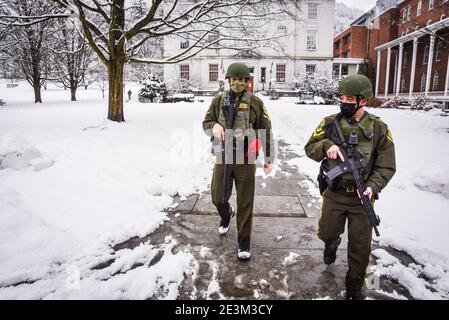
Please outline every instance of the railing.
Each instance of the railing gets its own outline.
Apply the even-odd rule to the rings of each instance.
[[[444,91],[431,91],[433,92],[428,92],[427,97],[434,100],[445,101],[449,101],[449,90],[445,96]],[[387,98],[402,97],[407,98],[410,96],[408,92],[406,93],[398,93],[400,94],[392,93],[388,93],[386,97]],[[422,96],[426,96],[425,92],[412,92],[412,97]],[[377,97],[376,98],[381,100],[386,98],[384,93],[378,93]]]

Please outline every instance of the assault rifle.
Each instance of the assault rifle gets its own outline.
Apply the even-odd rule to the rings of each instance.
[[[363,172],[365,168],[365,160],[362,154],[354,150],[358,143],[358,135],[356,131],[351,132],[349,136],[348,142],[346,142],[340,126],[337,121],[341,118],[337,116],[329,125],[333,127],[331,140],[339,147],[345,160],[335,167],[327,172],[324,173],[327,185],[331,188],[336,179],[344,174],[349,173],[353,176],[356,188],[370,223],[374,229],[376,236],[380,236],[377,226],[380,224],[380,219],[375,212],[371,201],[368,196],[364,195],[366,188],[363,175]]]

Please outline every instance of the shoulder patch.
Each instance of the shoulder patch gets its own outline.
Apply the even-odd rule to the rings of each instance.
[[[262,100],[258,97],[254,95],[253,94],[250,101],[255,103],[255,105],[254,107],[262,109],[259,111],[261,111],[262,117],[266,118],[267,120],[271,121],[270,116],[269,118],[268,112],[265,106],[265,105]]]
[[[387,134],[386,132],[387,139],[394,143],[393,137],[391,132],[389,128],[387,126]]]
[[[326,119],[328,118],[323,118],[320,123],[316,129],[315,130],[313,134],[313,136],[314,138],[320,136],[324,134],[324,128],[326,124]]]

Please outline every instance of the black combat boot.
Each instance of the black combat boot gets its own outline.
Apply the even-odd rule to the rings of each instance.
[[[330,265],[334,263],[336,259],[336,255],[338,247],[341,242],[341,238],[338,238],[338,239],[328,245],[326,242],[324,253],[324,262],[326,265]]]
[[[219,233],[220,235],[224,235],[227,234],[228,230],[229,230],[230,222],[232,218],[235,214],[235,209],[231,206],[230,205],[229,214],[229,219],[225,220],[222,218],[220,222],[219,229]]]
[[[346,297],[345,295],[346,300],[364,300],[365,298],[363,294],[361,289],[349,288],[347,288],[346,291]]]

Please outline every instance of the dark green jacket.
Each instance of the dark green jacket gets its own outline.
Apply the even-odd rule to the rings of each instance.
[[[366,182],[367,186],[372,188],[374,193],[379,193],[388,183],[396,172],[395,155],[395,148],[392,136],[388,127],[380,118],[373,116],[375,120],[374,129],[372,157],[372,169],[368,174],[368,178]],[[330,123],[337,115],[332,115],[323,119],[312,135],[305,147],[305,151],[307,156],[312,159],[319,162],[326,158],[326,153],[329,148],[335,144],[330,138],[330,130],[325,129],[326,125]],[[365,111],[364,117],[372,115]]]
[[[273,162],[275,156],[274,152],[271,152],[272,146],[274,146],[272,131],[271,121],[266,109],[262,100],[256,96],[253,95],[251,99],[250,110],[250,118],[249,120],[250,124],[254,130],[261,129],[266,129],[266,146],[262,146],[264,150],[265,156],[265,162]],[[218,123],[220,107],[221,103],[222,95],[217,95],[213,100],[205,116],[203,123],[203,129],[205,133],[211,137],[213,136],[212,129],[215,124]]]

